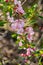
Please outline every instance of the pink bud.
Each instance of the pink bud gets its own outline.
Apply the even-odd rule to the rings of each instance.
[[[23,45],[21,41],[19,42],[19,46],[22,46]]]

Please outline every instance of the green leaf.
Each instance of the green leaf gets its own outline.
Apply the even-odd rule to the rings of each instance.
[[[12,9],[9,10],[10,14],[10,18],[12,15]]]
[[[0,0],[1,3],[5,1],[4,0]]]
[[[22,43],[25,44],[24,40],[22,40]]]
[[[3,25],[7,22],[0,21],[0,26],[5,26]]]
[[[39,61],[39,65],[42,65],[41,60],[43,58],[40,58]]]
[[[43,16],[37,16],[40,17],[42,20],[43,18]]]
[[[36,20],[32,20],[31,19],[30,24],[34,25],[36,22],[37,24]]]
[[[13,39],[15,37],[16,39],[17,35],[18,34],[13,34],[11,35]]]
[[[30,7],[25,15],[24,13],[24,18],[28,18],[29,17],[30,18],[35,11],[37,6],[37,4],[34,4],[31,8]]]
[[[12,34],[11,35],[12,38],[16,43],[17,39],[17,35],[18,34],[14,33]]]

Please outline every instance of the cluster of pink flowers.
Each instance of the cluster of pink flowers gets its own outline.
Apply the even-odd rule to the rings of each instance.
[[[13,17],[10,17],[9,13],[7,13],[7,17],[8,21],[12,24],[11,25],[12,30],[17,32],[17,34],[22,34],[24,31],[23,26],[24,28],[24,20],[22,19],[16,19],[15,21]]]
[[[10,28],[11,26],[12,31],[14,31],[18,34],[23,35],[21,34],[26,34],[26,37],[29,42],[31,42],[33,39],[34,32],[32,27],[27,27],[24,29],[25,22],[24,19],[18,19],[14,20],[14,19],[11,15],[11,18],[9,12],[7,14],[7,18],[10,23],[11,23]],[[16,6],[15,12],[24,14],[24,11],[21,5],[21,1],[14,0],[15,8]]]
[[[23,53],[19,55],[25,57],[28,56],[29,56],[29,57],[33,55],[31,53],[36,51],[36,48],[28,48],[26,49],[27,51],[25,54]]]
[[[25,31],[23,30],[24,24],[24,20],[20,19],[18,19],[14,21],[15,22],[11,24],[11,28],[16,31],[17,31],[17,34],[21,34]]]
[[[33,39],[34,32],[32,27],[27,27],[25,30],[25,34],[27,34],[27,38],[29,41],[30,43]]]
[[[31,12],[30,12],[30,15],[27,15],[27,13],[29,13],[29,11],[31,10],[32,7],[34,7],[36,9],[34,6],[34,5],[31,7],[30,10],[28,11],[27,13],[25,13],[24,9],[22,8],[22,6],[24,2],[23,3],[21,3],[21,0],[4,0],[4,1],[2,0],[2,2],[0,1],[1,2],[1,6],[3,9],[0,11],[1,12],[0,16],[1,16],[1,22],[3,20],[4,21],[5,18],[5,22],[7,20],[8,23],[7,25],[8,25],[8,28],[7,28],[7,26],[6,26],[6,22],[4,26],[5,29],[7,28],[8,30],[10,29],[13,33],[11,35],[12,37],[11,41],[13,41],[13,38],[14,38],[15,43],[17,44],[19,53],[20,52],[19,55],[20,55],[20,57],[22,57],[23,58],[23,62],[25,63],[25,62],[29,62],[28,60],[29,60],[29,57],[31,61],[31,57],[33,59],[33,57],[36,57],[36,59],[35,60],[39,59],[40,56],[42,58],[43,57],[43,50],[40,50],[40,48],[38,48],[38,46],[34,46],[36,42],[35,41],[36,39],[34,39],[34,37],[37,37],[37,35],[36,36],[32,26],[27,26],[28,25],[28,22],[30,23],[30,21],[28,21],[29,19],[27,17],[31,18],[32,16],[30,16],[31,15]],[[41,33],[43,31],[43,27],[41,27],[39,26],[39,30],[41,30]],[[3,7],[4,6],[4,3],[7,7],[5,8],[5,7]],[[5,16],[3,16],[3,13],[5,13],[6,17]],[[34,9],[32,13],[34,13],[35,10]],[[2,10],[6,9],[4,12]],[[38,5],[35,3],[35,5]],[[38,36],[39,36],[39,33],[38,33]],[[25,24],[27,24],[26,26]],[[19,49],[21,50],[19,51]],[[38,14],[38,11],[37,11]],[[14,16],[13,13],[14,13]],[[37,47],[37,50],[36,47]],[[12,4],[12,3],[14,3]],[[29,8],[27,7],[27,8]],[[36,15],[34,14],[34,15]],[[6,17],[8,17],[6,18]],[[35,19],[33,18],[33,19]],[[26,20],[28,20],[26,21]],[[15,39],[15,38],[17,38]],[[22,50],[24,50],[22,51]],[[39,52],[37,53],[37,52]],[[38,56],[38,55],[40,55]],[[7,9],[6,8],[7,8]],[[1,12],[2,11],[2,12]],[[3,13],[2,12],[3,12]],[[26,14],[26,15],[25,14]],[[30,24],[31,25],[31,24]],[[34,24],[33,25],[34,25]],[[6,28],[5,27],[6,27]],[[9,28],[9,29],[8,28]],[[37,32],[36,32],[37,33]],[[35,43],[34,43],[35,42]],[[21,52],[20,51],[21,51]],[[22,60],[21,60],[22,61]],[[26,64],[27,64],[27,63]],[[29,64],[28,65],[29,65]]]
[[[24,28],[24,20],[22,19],[16,19],[15,21],[13,17],[10,17],[9,13],[7,13],[7,18],[11,24],[11,28],[12,30],[18,32],[16,33],[22,35],[23,33],[28,35],[26,35],[26,36],[29,42],[31,42],[33,39],[34,32],[32,27],[26,27],[25,31]]]
[[[34,51],[32,48],[28,48],[27,51],[26,55],[29,56],[31,56],[31,52],[35,52]]]
[[[27,27],[24,31],[23,29],[24,33],[24,34],[28,34],[26,36],[27,40],[31,43],[33,39],[34,32],[32,27]],[[19,45],[20,46],[24,45],[23,44],[20,40]],[[19,31],[19,30],[18,29],[18,31]],[[21,31],[22,31],[22,30],[21,29]],[[29,47],[29,49],[30,49],[30,48]]]
[[[14,8],[14,9],[17,13],[24,14],[24,11],[21,4],[21,1],[14,0],[14,4],[16,5]]]

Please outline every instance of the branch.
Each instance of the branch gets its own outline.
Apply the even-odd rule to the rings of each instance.
[[[25,4],[26,0],[24,0],[22,4],[23,6]]]

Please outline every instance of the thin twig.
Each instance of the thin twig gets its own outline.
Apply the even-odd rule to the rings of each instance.
[[[43,37],[43,33],[41,37],[38,41],[36,47],[41,44],[40,43],[40,42]]]
[[[22,4],[23,6],[25,4],[26,0],[24,0]]]

